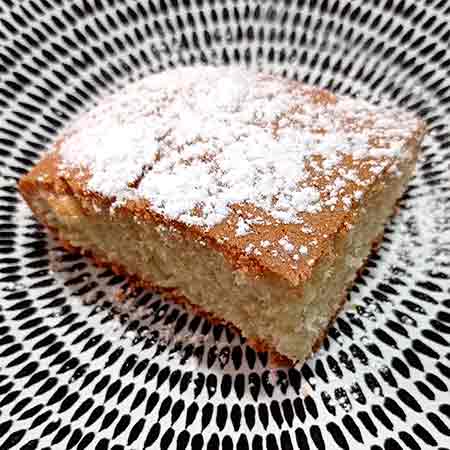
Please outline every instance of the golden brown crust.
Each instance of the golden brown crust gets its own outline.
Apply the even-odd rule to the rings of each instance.
[[[24,193],[41,189],[66,193],[77,198],[85,206],[85,214],[92,214],[92,205],[107,211],[115,215],[175,228],[188,239],[202,240],[210,247],[223,254],[232,266],[255,276],[273,274],[296,286],[309,279],[322,257],[333,252],[333,242],[357,220],[359,212],[374,190],[381,189],[390,170],[409,160],[413,165],[426,125],[409,113],[382,107],[373,109],[360,99],[338,96],[329,91],[275,75],[240,71],[229,73],[229,68],[199,67],[170,72],[131,85],[113,98],[106,98],[93,110],[84,114],[67,129],[45,157],[19,184]],[[227,205],[227,218],[209,228],[187,224],[158,213],[144,193],[137,190],[145,176],[151,177],[153,168],[162,157],[164,147],[177,160],[179,146],[176,140],[159,137],[157,156],[137,163],[137,175],[127,182],[136,199],[116,205],[113,190],[103,189],[103,183],[91,190],[88,185],[97,170],[81,154],[95,151],[109,128],[96,128],[103,118],[120,116],[120,121],[132,125],[142,119],[158,122],[160,116],[166,118],[171,129],[179,128],[170,113],[174,100],[168,100],[167,88],[174,89],[176,99],[195,94],[188,85],[215,86],[215,80],[227,80],[230,75],[238,88],[243,76],[263,97],[270,92],[269,83],[275,83],[279,94],[270,98],[287,96],[286,105],[266,123],[245,118],[245,134],[252,134],[252,128],[267,130],[277,142],[280,137],[280,130],[300,132],[293,141],[299,152],[299,161],[304,161],[304,177],[293,171],[289,176],[298,179],[296,187],[313,189],[320,197],[321,211],[312,212],[296,211],[297,223],[278,222],[266,211],[246,202]],[[112,166],[109,152],[116,142],[107,140],[100,153],[107,157],[99,172],[108,180],[117,178],[123,168],[127,174],[127,166],[121,158],[119,166]],[[208,151],[201,158],[216,162],[219,171],[221,163],[210,149],[212,143],[201,128],[191,144],[200,144]],[[314,137],[331,137],[323,142],[325,148],[309,153],[302,149],[303,138],[307,140],[310,132]],[[339,157],[329,160],[325,171],[323,164],[334,139],[339,141],[344,148]],[[295,260],[280,242],[286,237],[296,250],[304,247],[308,250]],[[233,134],[240,127],[241,119],[233,114],[228,117],[230,125],[226,133]],[[270,152],[269,146],[259,157],[262,170],[273,165],[266,157]],[[236,163],[239,159],[228,140],[222,150]],[[240,107],[260,105],[252,95],[245,94]],[[267,189],[258,177],[251,180],[263,195]],[[236,233],[238,222],[244,222],[251,232]],[[179,110],[180,118],[186,113],[186,122],[190,124],[188,115],[194,111],[190,108]],[[389,148],[392,142],[402,147],[398,153]],[[153,95],[155,88],[166,100],[160,101]],[[67,148],[76,155],[75,159],[67,159]],[[197,106],[204,106],[201,95],[196,100]],[[252,140],[252,148],[260,148],[260,142]],[[117,138],[129,135],[122,128]],[[269,108],[270,101],[254,111]],[[289,183],[288,195],[297,189]],[[134,149],[137,143],[133,139],[130,144]],[[360,141],[354,136],[366,136]],[[212,127],[223,127],[214,122]],[[356,143],[348,144],[354,138]]]
[[[123,206],[114,209],[113,213],[119,217],[134,218],[137,222],[159,224],[178,230],[186,239],[201,240],[209,247],[223,254],[234,269],[240,270],[256,277],[260,275],[280,277],[286,280],[292,285],[297,286],[308,279],[322,258],[333,252],[334,242],[338,237],[346,234],[352,225],[357,220],[360,208],[364,208],[372,193],[382,189],[389,175],[391,164],[366,186],[362,202],[359,206],[354,205],[348,210],[341,209],[327,210],[312,214],[306,213],[302,215],[305,224],[252,224],[252,233],[242,236],[236,236],[235,229],[238,218],[246,214],[257,215],[271,221],[266,213],[249,205],[234,206],[228,220],[210,229],[205,229],[195,226],[188,226],[179,221],[171,220],[164,216],[153,211],[148,202],[143,200],[126,202]],[[60,160],[57,150],[46,154],[32,170],[20,180],[19,187],[23,195],[29,202],[35,192],[42,190],[76,197],[83,208],[86,215],[96,214],[96,210],[110,211],[113,199],[102,196],[87,189],[88,174],[78,169],[69,168],[63,171],[59,170]],[[295,247],[308,244],[308,255],[306,258],[301,258],[297,265],[293,266],[291,260],[279,254],[274,257],[269,250],[261,249],[261,255],[248,255],[245,250],[249,244],[258,244],[262,241],[277,242],[286,235]],[[421,141],[425,132],[425,125],[421,125],[410,139],[408,145],[411,166],[415,163]],[[361,166],[359,170],[367,180],[371,179],[366,167]],[[304,225],[311,227],[313,233],[304,233],[302,229]],[[354,164],[347,160],[346,169],[354,168]],[[315,246],[309,245],[313,241],[317,242]],[[349,185],[348,189],[357,189]]]

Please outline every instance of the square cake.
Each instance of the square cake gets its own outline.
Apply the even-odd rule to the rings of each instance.
[[[342,96],[278,76],[252,72],[238,67],[196,67],[175,69],[149,76],[104,99],[70,125],[34,168],[20,180],[20,191],[38,219],[57,235],[68,249],[88,254],[98,263],[107,265],[213,319],[223,321],[239,330],[257,350],[269,350],[274,358],[303,362],[321,343],[330,324],[345,301],[346,292],[371,249],[382,236],[385,223],[389,219],[412,174],[425,127],[412,113],[383,105],[373,105],[361,99]]]

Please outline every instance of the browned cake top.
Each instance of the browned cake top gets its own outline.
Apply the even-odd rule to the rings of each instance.
[[[395,173],[402,158],[412,158],[409,149],[423,132],[423,124],[410,113],[387,107],[372,105],[360,99],[336,96],[329,92],[278,77],[232,68],[197,67],[178,69],[147,77],[104,100],[95,108],[82,116],[64,133],[58,144],[58,173],[88,192],[110,200],[113,210],[126,208],[142,215],[147,211],[171,223],[191,229],[269,270],[281,274],[295,284],[309,275],[311,267],[322,251],[322,243],[340,229],[370,189],[388,173]]]

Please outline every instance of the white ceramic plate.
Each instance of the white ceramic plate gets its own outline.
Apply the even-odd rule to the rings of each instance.
[[[449,448],[450,442],[449,416],[450,264],[450,5],[446,2],[321,0],[272,2],[201,0],[83,0],[2,0],[0,10],[0,449],[18,448],[137,449],[148,447],[166,449],[401,449]],[[351,298],[319,352],[301,368],[268,370],[266,354],[256,354],[242,339],[221,326],[214,326],[147,292],[128,294],[120,305],[114,300],[126,290],[126,281],[94,266],[85,258],[66,254],[37,223],[17,193],[16,182],[68,122],[107,92],[132,79],[179,64],[190,64],[202,61],[212,64],[239,63],[276,71],[340,92],[375,99],[384,98],[417,111],[430,125],[417,171],[395,219],[386,227],[385,239],[352,289]]]

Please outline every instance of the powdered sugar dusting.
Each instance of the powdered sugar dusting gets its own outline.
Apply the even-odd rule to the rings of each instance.
[[[251,230],[251,228],[250,227],[242,217],[239,217],[238,220],[235,232],[237,236],[242,236],[248,234]]]
[[[302,245],[299,248],[299,253],[304,256],[308,254],[308,250],[306,246]]]
[[[413,115],[371,105],[362,100],[336,96],[322,91],[322,98],[312,88],[280,78],[246,71],[240,68],[182,68],[151,76],[129,86],[80,118],[67,133],[60,147],[63,171],[67,166],[87,169],[91,175],[87,185],[88,189],[113,198],[119,203],[127,199],[147,199],[154,210],[168,217],[188,224],[210,228],[226,220],[233,204],[250,204],[265,211],[275,220],[282,223],[301,223],[300,213],[316,213],[326,208],[334,208],[340,201],[344,208],[350,206],[352,199],[342,193],[347,182],[359,181],[357,170],[348,178],[336,178],[330,186],[320,187],[310,182],[320,176],[325,177],[335,172],[344,158],[349,156],[354,160],[372,159],[371,173],[375,177],[385,169],[387,158],[398,158],[405,143],[419,124]],[[236,226],[237,236],[251,232],[248,222],[240,218]]]
[[[91,168],[91,176],[88,187],[93,191],[97,191],[107,196],[112,196],[129,191],[129,185],[141,174],[143,166],[155,158],[157,147],[154,130],[146,126],[147,120],[140,118],[133,123],[123,123],[118,115],[117,117],[111,117],[110,121],[100,121],[95,128],[87,127],[80,133],[67,139],[62,146],[63,156],[63,163]]]
[[[286,236],[281,239],[278,242],[281,246],[287,253],[291,253],[293,252],[295,247],[294,246],[289,240],[290,239]]]

